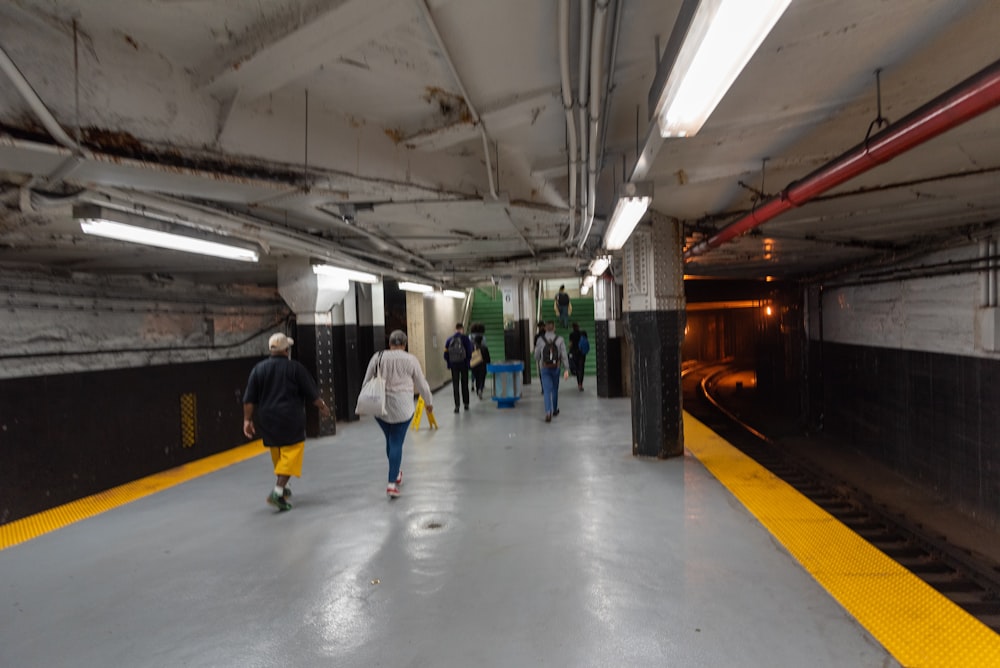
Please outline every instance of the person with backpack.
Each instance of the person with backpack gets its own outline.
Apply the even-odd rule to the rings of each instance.
[[[460,391],[465,410],[469,410],[470,395],[469,390],[469,363],[473,353],[473,346],[469,337],[464,334],[464,324],[460,322],[455,325],[455,333],[445,342],[444,357],[452,376],[453,391],[455,407],[454,412],[459,414],[460,406]]]
[[[537,340],[534,356],[540,369],[546,414],[545,421],[550,423],[552,418],[559,415],[558,396],[560,368],[562,369],[564,380],[569,378],[569,362],[565,342],[562,337],[555,333],[555,321],[549,321],[546,325],[546,331],[543,337]]]

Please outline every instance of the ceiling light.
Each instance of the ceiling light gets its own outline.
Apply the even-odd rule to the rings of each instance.
[[[588,289],[593,286],[596,282],[596,275],[590,274],[584,278],[583,283],[583,287]]]
[[[433,291],[433,286],[410,282],[399,282],[398,286],[400,290],[411,292],[426,293]]]
[[[80,221],[81,229],[84,233],[107,238],[161,248],[241,261],[258,262],[259,256],[255,250],[196,237],[197,231],[185,229],[183,234],[166,231],[175,227],[144,217],[93,206],[74,207],[73,217]]]
[[[648,182],[642,183],[628,183],[624,184],[604,236],[603,247],[609,250],[618,250],[622,248],[648,208],[652,198],[652,184]]]
[[[694,135],[698,132],[788,6],[792,0],[702,0],[697,9],[669,76],[661,92],[656,108],[661,137],[682,137]]]
[[[581,288],[581,294],[586,296],[589,292],[590,288],[591,287],[585,284]]]
[[[589,266],[589,272],[591,276],[602,276],[610,265],[611,261],[611,256],[599,256],[592,261]]]
[[[462,291],[454,290],[443,290],[442,293],[443,296],[451,297],[457,299],[463,299],[466,297],[466,293]]]
[[[323,275],[332,276],[362,283],[373,284],[378,282],[378,277],[373,274],[324,264],[313,265],[313,272],[317,275]]]

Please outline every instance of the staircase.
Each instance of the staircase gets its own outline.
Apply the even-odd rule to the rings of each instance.
[[[504,346],[502,302],[502,295],[498,289],[494,298],[494,291],[476,288],[474,292],[469,326],[474,322],[482,322],[486,328],[485,341],[493,360],[500,361],[507,358]],[[596,374],[596,350],[594,322],[594,311],[593,300],[589,297],[577,297],[572,300],[572,312],[570,322],[577,322],[582,330],[586,332],[590,341],[591,350],[586,359],[585,376],[593,379]],[[551,299],[542,308],[542,317],[546,320],[557,320],[556,332],[564,338],[568,351],[569,343],[569,334],[572,330],[559,327],[558,320],[553,311]],[[533,357],[529,362],[532,368],[533,377],[537,379],[537,370]],[[534,334],[532,331],[530,344],[533,344]]]

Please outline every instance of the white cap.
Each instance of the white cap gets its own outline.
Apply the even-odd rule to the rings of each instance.
[[[269,350],[273,352],[280,352],[285,351],[294,344],[294,339],[291,338],[282,333],[275,333],[269,339]]]

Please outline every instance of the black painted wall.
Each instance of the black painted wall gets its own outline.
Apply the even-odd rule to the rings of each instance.
[[[242,396],[250,370],[263,357],[221,361],[0,380],[0,466],[4,476],[0,489],[0,524],[1,524],[246,443],[242,430]],[[182,447],[182,396],[194,394],[194,445]]]
[[[618,338],[613,339],[609,338],[609,326],[607,321],[599,320],[594,323],[595,332],[592,344],[592,354],[595,358],[596,368],[596,384],[598,396],[604,398],[621,397],[623,393],[621,351],[621,342]]]
[[[322,418],[314,407],[307,407],[306,432],[308,438],[336,434],[336,419],[340,417],[340,402],[345,401],[346,397],[338,386],[338,382],[343,384],[344,373],[343,356],[338,357],[334,339],[334,328],[327,325],[316,326],[297,324],[293,337],[296,342],[292,349],[292,358],[303,364],[316,382],[320,395],[331,411],[330,418]]]
[[[633,455],[664,458],[683,455],[683,430],[681,400],[681,343],[683,334],[685,313],[681,311],[634,311],[626,313],[626,328],[631,348],[631,369],[632,388],[631,395],[633,446]]]
[[[965,512],[1000,523],[1000,412],[996,408],[1000,399],[1000,361],[940,354],[809,341],[811,412],[812,423],[893,468],[903,475],[941,493]]]

